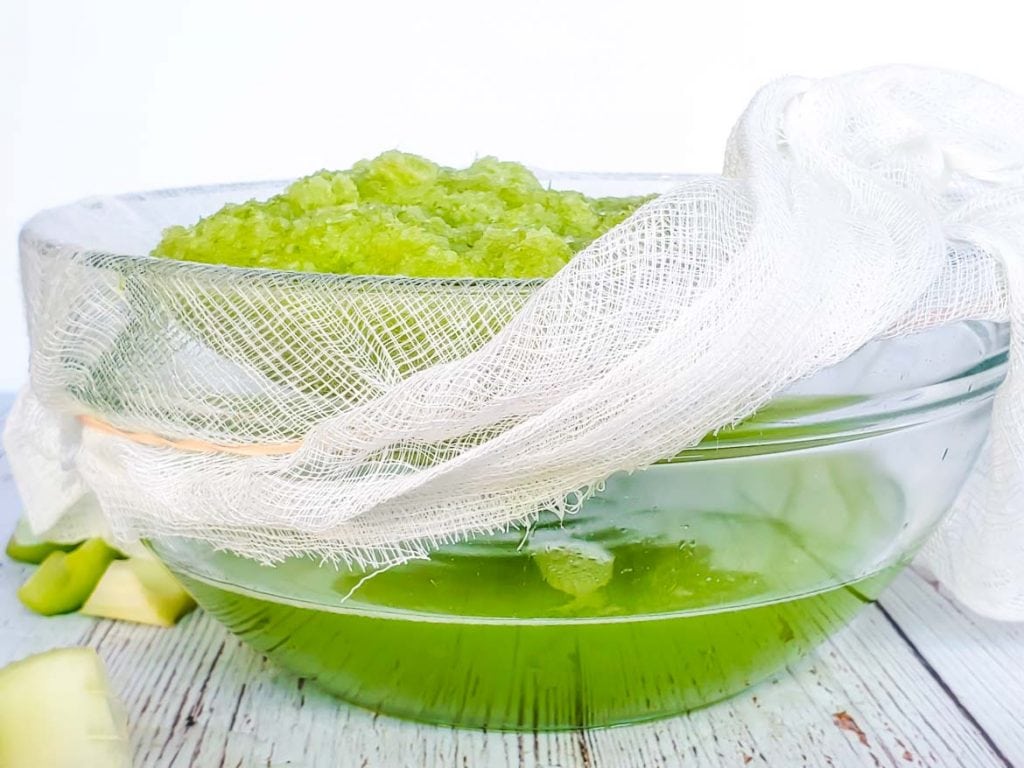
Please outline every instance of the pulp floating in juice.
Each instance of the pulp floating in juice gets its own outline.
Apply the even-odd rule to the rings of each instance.
[[[529,531],[514,530],[436,549],[429,558],[377,571],[332,566],[297,557],[272,568],[184,541],[155,546],[206,609],[260,652],[348,701],[385,713],[421,721],[502,729],[552,729],[613,724],[672,715],[727,697],[802,656],[877,595],[901,565],[884,557],[902,521],[900,492],[893,485],[853,460],[818,459],[760,470],[755,460],[739,460],[732,471],[720,472],[723,462],[661,464],[639,474],[616,476],[576,514],[563,520],[543,516]]]

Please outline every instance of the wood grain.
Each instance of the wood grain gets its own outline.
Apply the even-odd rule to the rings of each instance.
[[[968,611],[942,592],[936,584],[915,573],[898,581],[883,595],[881,606],[888,619],[897,626],[907,642],[945,687],[945,691],[982,727],[1009,764],[1024,766],[1024,639],[1024,623],[1007,623],[984,618]]]
[[[402,722],[351,707],[278,670],[198,611],[169,631],[72,615],[46,619],[31,614],[17,602],[14,592],[30,568],[0,558],[0,664],[53,647],[82,644],[97,648],[129,713],[136,767],[200,767],[301,766],[305,768],[370,768],[374,766],[524,766],[528,768],[624,768],[662,766],[1024,766],[1024,730],[1017,707],[1024,698],[1024,626],[985,621],[962,610],[914,572],[903,574],[882,598],[805,661],[738,697],[686,716],[630,727],[550,734],[520,734],[462,731]],[[5,537],[17,518],[17,499],[6,465],[0,462],[0,534]]]

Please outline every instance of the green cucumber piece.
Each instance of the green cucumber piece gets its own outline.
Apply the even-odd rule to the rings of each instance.
[[[122,706],[110,690],[102,662],[94,651],[88,648],[65,648],[34,655],[0,669],[0,767],[9,768],[82,768],[93,766],[108,768],[130,768],[130,755],[126,717]]]
[[[102,577],[82,607],[81,613],[98,617],[170,627],[197,605],[168,570],[158,561],[148,558],[131,558],[110,563]]]
[[[86,541],[70,553],[52,552],[18,591],[18,596],[22,603],[35,612],[44,615],[52,615],[66,613],[79,609],[90,595],[111,562],[117,558],[119,553],[98,537]]]
[[[32,532],[26,520],[21,518],[7,543],[6,550],[7,556],[16,561],[32,564],[40,564],[51,552],[60,551],[67,552],[76,548],[81,542],[69,543],[59,543],[42,540],[36,537]]]

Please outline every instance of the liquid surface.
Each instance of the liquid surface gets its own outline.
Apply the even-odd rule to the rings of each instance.
[[[227,554],[208,554],[203,569],[185,568],[180,550],[156,547],[179,572],[202,605],[259,651],[347,700],[386,713],[428,722],[506,729],[548,729],[603,725],[667,716],[732,695],[804,654],[871,600],[898,570],[900,561],[878,559],[902,523],[898,494],[855,462],[831,460],[798,467],[772,466],[771,483],[751,469],[740,482],[692,484],[689,502],[664,505],[686,467],[660,466],[634,476],[617,478],[566,524],[544,519],[526,535],[520,530],[442,548],[424,560],[377,572],[332,567],[297,558],[270,569]],[[715,493],[746,498],[763,491],[744,511],[698,511]],[[784,500],[775,508],[763,508],[772,493]]]

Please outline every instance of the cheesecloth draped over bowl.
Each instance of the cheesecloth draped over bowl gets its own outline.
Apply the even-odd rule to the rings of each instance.
[[[526,522],[543,509],[567,512],[612,472],[644,468],[755,412],[788,385],[845,358],[868,341],[972,317],[1012,324],[1008,375],[996,397],[990,439],[957,507],[925,552],[932,570],[967,604],[990,615],[1024,618],[1024,357],[1024,101],[970,76],[909,67],[886,67],[823,80],[784,78],[759,90],[732,132],[722,176],[694,177],[643,207],[541,285],[372,279],[238,270],[148,259],[159,230],[146,216],[147,195],[96,200],[41,215],[26,226],[20,243],[32,349],[30,382],[10,418],[5,440],[31,523],[53,535],[78,535],[99,522],[121,541],[169,535],[192,537],[268,563],[298,553],[384,565],[419,556],[429,545]]]

